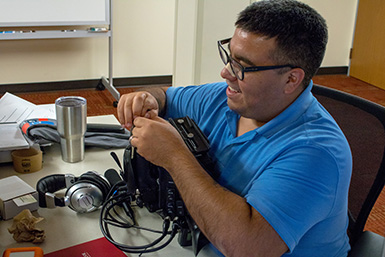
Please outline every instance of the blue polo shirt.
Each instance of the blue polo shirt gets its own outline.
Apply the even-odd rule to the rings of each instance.
[[[239,115],[228,108],[226,92],[227,85],[224,81],[200,86],[172,87],[167,90],[167,117],[183,117],[187,115],[194,119],[203,132],[209,138],[211,148],[209,154],[218,167],[220,174],[218,183],[235,193],[241,196],[263,216],[282,238],[289,248],[289,252],[283,256],[309,257],[346,256],[350,248],[346,231],[348,224],[347,207],[348,191],[352,167],[351,153],[347,140],[334,120],[311,93],[312,82],[304,91],[288,108],[263,126],[236,137]]]

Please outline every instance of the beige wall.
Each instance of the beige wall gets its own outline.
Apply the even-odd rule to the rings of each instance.
[[[173,47],[175,0],[113,0],[114,35],[113,50],[113,77],[128,77],[166,75],[172,74],[173,60]],[[0,84],[38,82],[95,79],[99,78],[103,75],[108,77],[108,38],[82,38],[80,39],[55,39],[33,40],[0,40]]]
[[[234,22],[237,14],[248,4],[255,0],[205,0],[189,0],[196,3],[196,7],[189,17],[195,16],[196,25],[195,40],[191,41],[191,38],[176,33],[176,42],[177,50],[175,53],[174,85],[200,84],[222,80],[219,74],[223,66],[219,58],[216,43],[217,40],[229,37],[233,34],[234,26]],[[357,4],[357,0],[341,0],[337,1],[331,0],[301,0],[314,8],[326,19],[329,29],[329,41],[322,67],[344,66],[348,66],[349,62],[349,53],[352,42]],[[180,71],[185,60],[186,56],[193,58],[195,62],[192,69]],[[184,23],[188,21],[193,22],[184,16],[177,17],[177,23]],[[178,48],[183,48],[179,45],[188,46],[181,54]],[[184,2],[184,0],[179,0],[179,2]]]
[[[321,1],[317,0],[303,0],[301,1],[308,4],[314,8],[325,18],[328,25],[329,33],[329,40],[324,60],[322,64],[323,67],[338,66],[349,66],[349,53],[352,45],[358,0],[340,0],[336,1],[332,0],[325,0]]]
[[[249,0],[121,0],[113,0],[114,23],[113,70],[114,78],[125,77],[139,77],[163,75],[174,75],[174,85],[209,82],[220,80],[219,72],[222,67],[216,49],[216,40],[227,37],[232,35],[234,22],[236,14],[251,1]],[[108,75],[108,38],[83,38],[79,39],[14,40],[0,40],[0,84],[95,79]],[[327,52],[322,66],[345,66],[349,64],[348,56],[352,41],[357,0],[303,0],[319,11],[326,19],[329,25],[330,37]]]
[[[175,86],[212,82],[220,80],[219,72],[222,67],[222,63],[219,58],[216,41],[220,39],[226,38],[231,36],[233,32],[233,25],[237,14],[249,4],[251,0],[192,0],[188,1],[182,0],[176,0],[177,6],[175,38],[175,44],[173,82]]]

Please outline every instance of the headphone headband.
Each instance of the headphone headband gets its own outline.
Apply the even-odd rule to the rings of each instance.
[[[89,171],[79,177],[76,177],[71,174],[55,174],[44,177],[39,180],[36,186],[39,198],[39,206],[43,208],[54,208],[57,206],[63,207],[64,206],[68,206],[72,209],[78,212],[89,212],[98,208],[103,202],[110,188],[108,181],[103,177],[95,172]],[[56,197],[55,192],[68,188],[64,197]]]
[[[77,179],[74,175],[70,174],[64,174],[66,175],[59,174],[54,175],[50,175],[43,178],[39,180],[36,186],[39,198],[39,206],[45,208],[54,208],[57,206],[66,206],[64,198],[59,198],[55,196],[55,192],[69,187],[75,183]]]

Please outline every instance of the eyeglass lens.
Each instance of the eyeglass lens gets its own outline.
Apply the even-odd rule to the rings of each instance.
[[[243,79],[243,71],[242,73],[243,68],[242,66],[231,58],[220,42],[218,46],[220,56],[227,69],[228,69],[232,76],[234,76],[241,80]],[[227,65],[231,66],[230,67],[230,69],[229,69]]]

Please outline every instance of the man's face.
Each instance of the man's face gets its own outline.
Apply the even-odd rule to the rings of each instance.
[[[232,75],[228,68],[224,67],[220,74],[226,81],[229,86],[226,91],[228,98],[228,104],[230,108],[244,117],[253,119],[259,122],[266,122],[273,118],[286,108],[288,104],[288,97],[284,90],[288,77],[289,71],[284,73],[280,73],[276,70],[269,70],[245,73],[242,82]],[[245,67],[254,66],[260,66],[279,65],[278,63],[274,63],[271,57],[276,45],[275,38],[271,39],[241,30],[237,28],[233,36],[229,45],[229,53],[233,59],[237,61]]]

